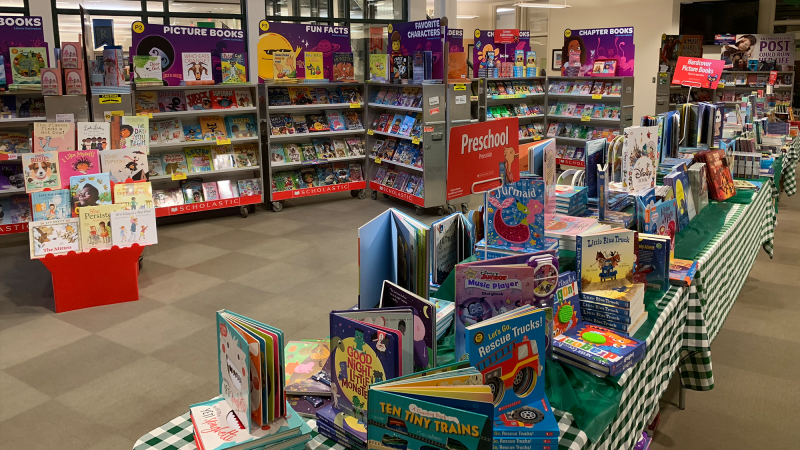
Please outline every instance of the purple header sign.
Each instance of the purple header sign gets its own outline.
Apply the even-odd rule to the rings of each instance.
[[[50,66],[49,55],[49,46],[45,43],[42,18],[38,16],[0,16],[0,53],[4,58],[4,62],[6,79],[8,84],[12,83],[11,61],[9,47],[42,47],[47,49],[48,55],[47,65]]]
[[[572,76],[589,76],[592,70],[593,62],[597,59],[618,59],[618,76],[634,76],[634,60],[635,48],[633,35],[634,27],[620,27],[618,28],[605,28],[572,30],[566,29],[564,35],[564,45],[562,49],[562,73]]]
[[[213,74],[215,82],[221,82],[221,53],[245,53],[244,31],[240,30],[148,24],[136,21],[132,25],[132,39],[131,54],[160,56],[162,65],[162,78],[168,85],[175,86],[180,85],[183,80],[182,59],[182,52],[210,52],[212,57]]]
[[[333,52],[352,52],[350,37],[350,27],[303,24],[284,23],[261,21],[259,26],[258,57],[258,68],[259,82],[271,82],[273,78],[273,52],[293,52],[296,56],[298,78],[305,78],[304,51],[323,53],[324,77],[331,80],[331,69],[333,65]]]
[[[446,43],[450,53],[459,52],[464,52],[463,37],[464,30],[462,29],[446,28]]]
[[[432,75],[432,79],[443,79],[443,51],[442,30],[439,18],[436,19],[395,24],[388,27],[389,39],[391,54],[398,55],[411,55],[416,51],[431,51],[433,60]],[[394,32],[398,32],[400,39],[399,41],[393,41],[392,36]]]
[[[486,52],[493,51],[495,54],[495,62],[499,62],[514,61],[514,50],[522,50],[526,52],[530,50],[530,31],[519,30],[519,42],[508,44],[499,44],[494,42],[494,30],[482,30],[476,29],[474,33],[475,39],[475,44],[473,48],[473,77],[477,78],[479,73],[479,68],[485,64],[485,56]]]

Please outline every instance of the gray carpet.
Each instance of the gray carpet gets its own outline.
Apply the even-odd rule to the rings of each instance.
[[[355,305],[358,293],[357,228],[387,208],[395,206],[413,215],[407,204],[391,200],[357,200],[344,193],[290,202],[280,214],[260,209],[245,220],[232,211],[184,217],[159,224],[159,244],[145,250],[145,264],[140,276],[140,301],[58,314],[53,313],[52,294],[48,271],[37,261],[29,261],[27,240],[15,235],[0,238],[0,449],[130,449],[137,437],[187,411],[189,405],[217,395],[214,312],[224,307],[282,328],[290,339],[326,337],[329,310]],[[669,389],[662,403],[662,421],[654,448],[757,448],[769,442],[771,449],[796,447],[800,433],[796,423],[796,406],[800,401],[800,392],[790,383],[799,379],[796,370],[800,332],[778,324],[778,318],[789,319],[784,323],[800,323],[800,306],[788,290],[800,285],[800,239],[800,196],[787,201],[784,195],[776,239],[776,258],[772,261],[761,255],[722,332],[714,343],[715,391],[687,394],[687,411],[676,411],[677,389]],[[75,288],[109,274],[98,272],[75,280]],[[429,224],[436,216],[421,218]]]

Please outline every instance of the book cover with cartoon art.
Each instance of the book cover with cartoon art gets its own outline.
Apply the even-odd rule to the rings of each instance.
[[[211,155],[211,150],[207,147],[191,147],[184,150],[186,157],[187,164],[189,172],[193,173],[198,172],[208,172],[212,170]]]
[[[110,127],[111,124],[107,122],[77,122],[77,150],[96,150],[100,151],[110,149],[111,140]]]
[[[81,241],[83,250],[87,252],[90,248],[105,249],[111,248],[114,245],[111,234],[113,230],[111,219],[111,214],[115,211],[121,210],[124,206],[115,204],[110,205],[105,205],[91,206],[78,208],[78,215],[80,222]]]
[[[329,368],[327,367],[330,354],[329,340],[315,340],[313,341],[294,341],[288,343],[284,352],[286,363],[285,369],[287,378],[286,390],[287,394],[304,395],[318,395],[327,396],[331,394]]]
[[[58,189],[61,187],[60,176],[60,172],[58,164],[58,153],[54,151],[53,152],[33,153],[26,153],[22,154],[23,175],[24,175],[26,192],[30,193],[44,190],[45,189]]]
[[[121,140],[120,141],[120,149],[133,150],[141,151],[147,153],[150,140],[149,118],[144,116],[123,116],[120,131]]]
[[[331,390],[334,406],[343,412],[365,423],[367,416],[367,400],[369,384],[394,378],[401,374],[401,349],[397,331],[375,326],[339,316],[337,311],[332,311],[330,315],[331,383]]]
[[[576,271],[579,275],[578,286],[582,294],[600,290],[604,291],[627,286],[632,283],[635,269],[637,249],[637,232],[619,228],[596,233],[589,232],[580,234],[576,237]]]
[[[257,136],[257,130],[255,116],[253,115],[237,115],[235,116],[227,116],[225,119],[225,123],[227,135],[232,138],[249,138]]]
[[[487,238],[489,246],[506,247],[515,246],[530,249],[541,249],[544,237],[544,220],[545,184],[542,180],[523,176],[519,181],[507,184],[485,195],[488,219]]]
[[[246,53],[221,53],[221,62],[222,84],[242,84],[247,83]]]
[[[414,371],[430,369],[436,366],[436,321],[437,317],[434,304],[388,280],[384,280],[379,308],[391,308],[398,307],[409,308],[413,313],[413,361]],[[410,323],[405,326],[410,327]]]
[[[26,223],[32,221],[31,206],[29,196],[24,194],[17,195],[5,196],[0,197],[0,210],[3,214],[0,217],[0,224]]]
[[[574,365],[585,365],[602,375],[616,376],[620,374],[640,360],[644,356],[647,343],[600,326],[585,322],[580,322],[577,326],[556,337],[554,341],[555,352],[558,358],[578,362]]]
[[[622,176],[623,186],[629,193],[633,194],[643,189],[655,187],[657,165],[660,160],[659,152],[657,144],[658,140],[658,127],[636,127],[629,127],[624,130],[624,138],[622,151],[623,155],[622,162]]]
[[[323,52],[312,52],[306,51],[304,55],[305,69],[305,75],[306,79],[315,80],[320,80],[324,79],[324,73]]]
[[[128,210],[118,210],[111,213],[112,233],[112,244],[121,247],[130,246],[134,244],[145,245],[153,245],[158,243],[157,235],[155,209],[151,208],[146,209]]]
[[[581,312],[576,272],[572,271],[559,273],[558,283],[554,301],[554,318],[553,335],[557,336],[576,326],[581,319]]]
[[[75,142],[75,124],[70,122],[60,122],[56,123],[44,122],[35,122],[33,136],[33,153],[65,151],[71,151],[76,149]]]
[[[254,368],[254,364],[250,360],[249,344],[243,335],[225,317],[219,310],[216,315],[217,331],[217,342],[219,377],[219,391],[243,426],[244,431],[251,430],[251,408],[250,403],[251,399],[250,388],[256,384],[251,382],[251,372]]]
[[[203,116],[198,119],[201,129],[203,140],[211,141],[218,139],[223,139],[227,137],[226,131],[225,122],[222,116]]]
[[[413,357],[414,359],[414,332],[416,331],[412,326],[414,319],[414,314],[411,308],[405,307],[386,307],[378,309],[341,311],[337,313],[339,316],[352,319],[384,329],[393,330],[399,333],[397,338],[401,340],[399,346],[401,353],[401,362],[400,375],[406,375],[414,372]]]
[[[187,85],[202,84],[214,84],[212,73],[212,60],[210,52],[182,52],[183,78]]]
[[[78,151],[58,152],[59,163],[58,164],[61,174],[61,184],[63,189],[69,189],[70,179],[74,176],[79,176],[92,174],[96,174],[100,172],[100,164],[97,150],[76,150]]]
[[[164,175],[188,174],[188,168],[186,158],[184,152],[178,153],[165,153],[163,156],[163,162],[162,171]]]
[[[66,219],[38,222],[29,222],[30,253],[32,259],[42,258],[49,254],[65,254],[71,251],[80,252],[81,248],[78,218],[70,218]]]
[[[31,195],[31,209],[34,221],[42,221],[71,218],[72,216],[70,197],[70,191],[67,189],[59,189],[57,190],[34,192]]]
[[[85,207],[112,204],[111,185],[109,174],[105,173],[97,173],[99,174],[81,175],[70,177],[70,192],[72,199],[72,217],[78,217],[78,208]]]
[[[252,107],[254,106],[250,92],[247,90],[236,90],[235,92],[237,105],[239,108]]]
[[[148,209],[153,208],[152,187],[150,182],[143,182],[141,183],[118,183],[114,185],[113,191],[114,204],[118,204],[123,206],[125,210],[129,210]]]
[[[186,111],[187,109],[186,97],[184,91],[158,91],[158,98],[159,110],[162,112],[167,112]]]
[[[47,66],[46,60],[48,56],[46,47],[7,47],[6,51],[10,58],[11,71],[13,84],[19,85],[23,84],[30,85],[36,85],[41,84],[41,69]],[[6,32],[10,33],[10,30]]]
[[[108,173],[112,182],[117,183],[122,183],[128,180],[137,181],[144,181],[148,172],[147,156],[145,150],[135,150],[126,149],[122,150],[109,150],[100,152],[101,168],[104,173]]]

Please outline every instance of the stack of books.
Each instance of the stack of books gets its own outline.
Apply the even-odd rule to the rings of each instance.
[[[437,341],[447,333],[453,322],[455,315],[455,303],[451,301],[436,299],[434,304],[436,309],[436,337]]]
[[[479,260],[490,259],[494,259],[509,256],[527,253],[532,253],[544,250],[558,250],[560,247],[559,240],[555,238],[549,238],[547,237],[542,240],[543,244],[541,248],[535,248],[511,246],[501,246],[485,245],[485,238],[475,244],[474,253]]]
[[[694,161],[693,159],[689,158],[664,158],[662,162],[658,166],[656,176],[656,180],[657,184],[663,184],[663,178],[668,175],[677,167],[682,164],[684,164],[686,168],[690,167]]]
[[[581,186],[576,186],[556,185],[556,213],[571,216],[579,216],[586,210],[588,201],[588,188]]]
[[[557,214],[551,216],[547,214],[545,220],[545,236],[559,240],[559,249],[572,251],[576,251],[576,237],[581,233],[592,231],[600,231],[610,229],[610,226],[599,224],[597,219],[576,217]]]
[[[346,448],[354,450],[366,450],[367,434],[367,429],[365,424],[361,421],[346,415],[331,404],[317,412],[317,427],[320,434],[331,440],[340,444]]]
[[[631,337],[623,336],[612,330],[586,322],[579,322],[577,326],[554,338],[554,356],[560,361],[600,377],[619,375],[642,359],[646,352],[646,342]]]

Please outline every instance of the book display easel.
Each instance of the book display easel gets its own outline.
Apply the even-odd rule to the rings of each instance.
[[[366,150],[368,160],[366,174],[374,200],[380,191],[386,198],[393,197],[415,204],[417,214],[422,214],[425,208],[436,208],[440,216],[450,209],[445,197],[446,161],[446,86],[442,84],[412,85],[368,82],[366,95],[368,124]]]
[[[315,83],[307,82],[294,85],[266,84],[266,113],[261,125],[265,135],[269,135],[269,157],[264,160],[268,166],[265,176],[266,186],[272,186],[268,191],[273,211],[281,211],[285,200],[333,193],[350,191],[351,195],[360,199],[366,198],[366,182],[364,176],[365,152],[364,136],[366,129],[365,120],[364,83]]]

